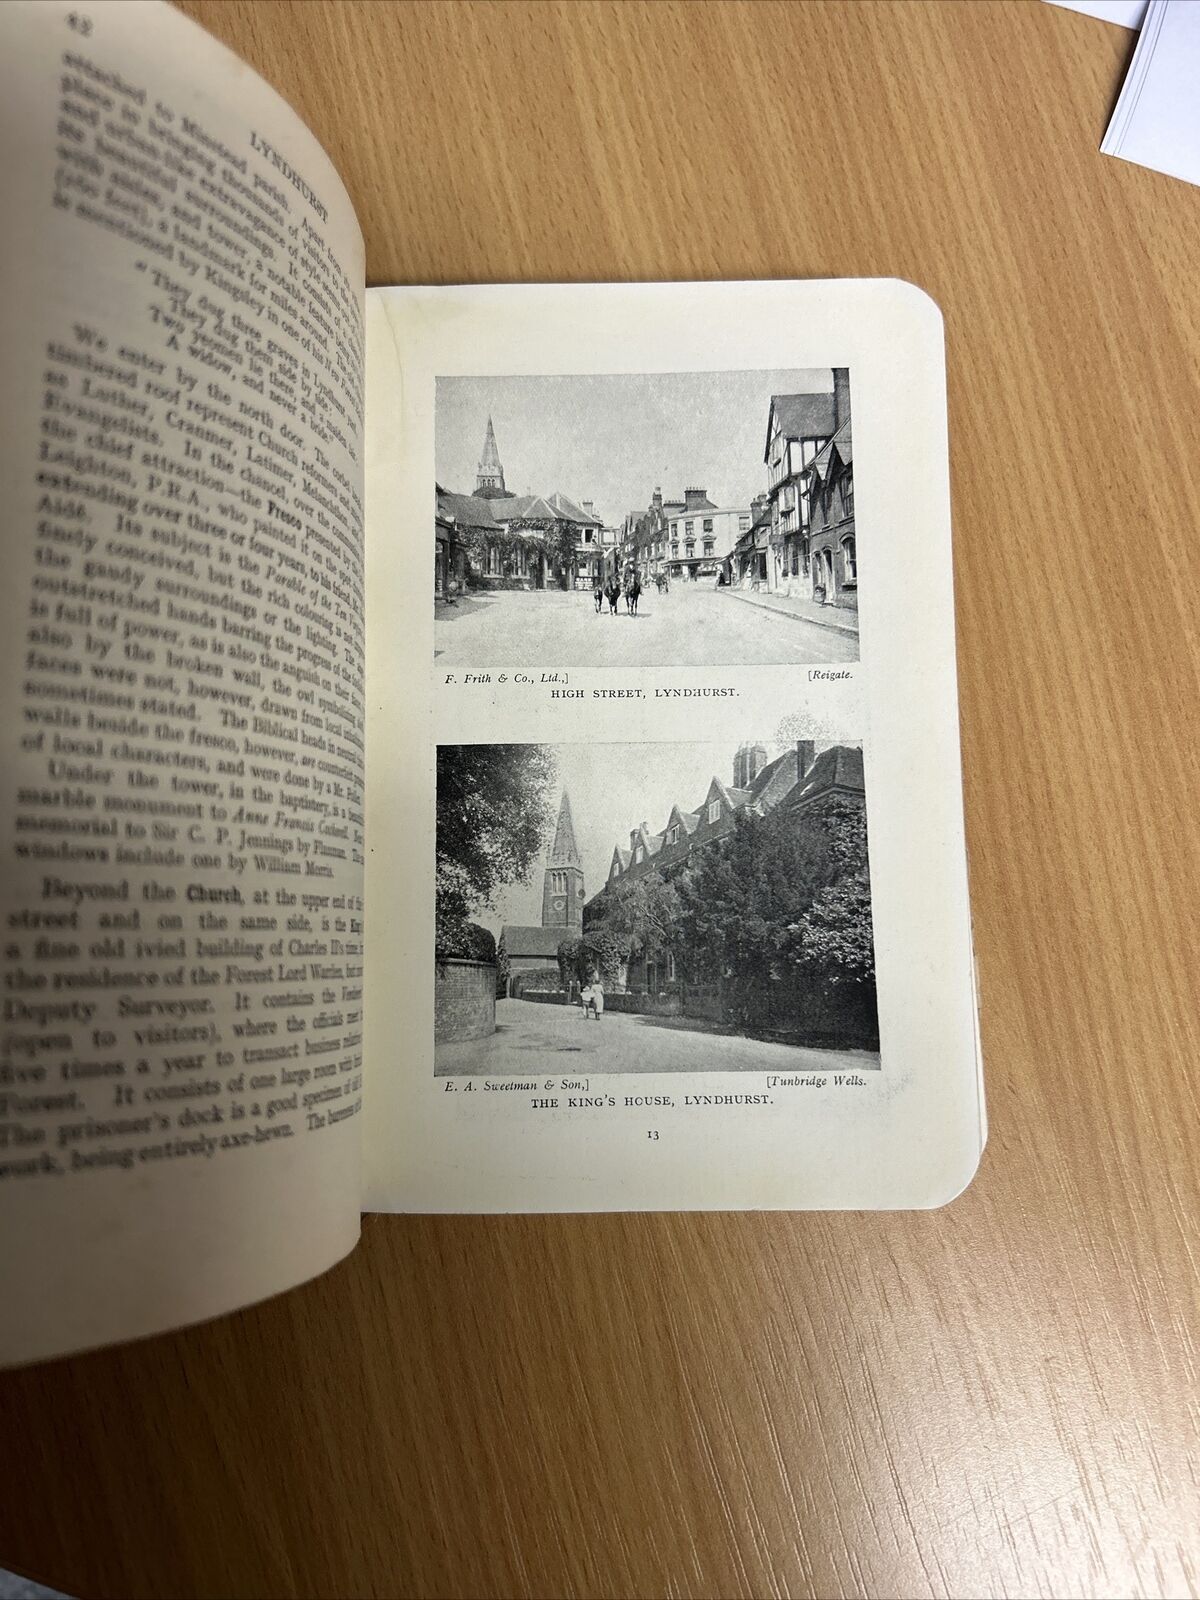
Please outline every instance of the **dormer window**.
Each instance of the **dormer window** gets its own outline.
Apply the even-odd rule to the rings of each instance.
[[[714,800],[708,805],[707,819],[710,824],[716,822],[720,819],[721,811],[721,804],[719,800]]]
[[[673,845],[678,841],[680,833],[680,824],[674,824],[667,830],[666,841],[668,845]]]
[[[638,845],[635,850],[634,857],[635,864],[639,864],[643,861],[644,855],[644,850],[642,846]]]

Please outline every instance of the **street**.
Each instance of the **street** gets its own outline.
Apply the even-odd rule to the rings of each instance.
[[[496,1002],[497,1033],[481,1040],[435,1045],[435,1075],[503,1075],[530,1076],[569,1069],[578,1073],[679,1072],[736,1072],[785,1073],[878,1070],[879,1054],[862,1051],[837,1051],[801,1048],[761,1040],[705,1032],[701,1023],[690,1026],[686,1019],[652,1017],[606,1011],[599,1021],[585,1020],[579,1006],[553,1005],[515,999]]]
[[[571,667],[709,665],[713,666],[851,662],[858,660],[858,640],[851,635],[808,619],[779,614],[707,585],[678,583],[665,595],[652,588],[642,592],[637,616],[627,616],[623,598],[617,615],[596,614],[590,591],[473,591],[451,606],[438,605],[435,617],[435,655],[440,666],[485,667]]]

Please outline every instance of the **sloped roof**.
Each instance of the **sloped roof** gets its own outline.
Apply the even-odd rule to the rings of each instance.
[[[543,927],[539,925],[505,925],[501,931],[500,941],[507,955],[511,957],[544,957],[556,959],[559,943],[572,936],[572,930],[566,927]]]
[[[438,486],[436,493],[436,514],[463,526],[498,531],[498,525],[493,516],[491,508],[492,502],[478,497],[458,494],[445,490]]]
[[[797,773],[797,757],[794,745],[760,769],[752,781],[747,802],[748,809],[769,810],[795,785]]]
[[[699,824],[700,811],[691,812],[683,811],[677,804],[673,806],[666,825],[667,831],[676,821],[680,824],[687,835],[693,833]]]
[[[791,439],[808,439],[829,438],[834,429],[836,418],[834,393],[804,393],[772,395],[768,418],[766,443],[764,449],[764,461],[768,460],[772,433],[771,419],[773,414],[784,437]]]
[[[817,455],[811,464],[811,469],[818,478],[822,478],[830,471],[835,453],[846,465],[851,465],[853,458],[851,424],[848,419]]]
[[[500,523],[520,519],[547,521],[562,521],[562,514],[542,496],[532,495],[528,496],[510,496],[503,499],[495,499],[490,502],[495,519]]]
[[[591,526],[603,526],[602,519],[594,514],[589,514],[563,494],[555,490],[548,498],[549,504],[557,510],[560,515],[570,520]]]
[[[862,749],[837,744],[821,752],[816,758],[806,776],[789,797],[789,805],[802,805],[827,790],[835,787],[865,792]]]

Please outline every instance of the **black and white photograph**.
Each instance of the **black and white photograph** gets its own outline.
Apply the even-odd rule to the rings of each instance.
[[[859,563],[855,526],[849,369],[517,377],[441,377],[436,383],[434,653],[438,668],[729,665],[843,663],[857,660]]]
[[[862,745],[788,737],[768,742],[495,744],[441,745],[437,752],[435,1075],[532,1075],[571,1069],[586,1073],[808,1072],[878,1069],[880,1061]]]

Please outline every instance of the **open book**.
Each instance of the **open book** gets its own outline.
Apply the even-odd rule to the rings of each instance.
[[[339,1260],[357,1240],[360,1212],[937,1206],[970,1181],[984,1141],[959,770],[941,317],[923,293],[898,281],[372,289],[353,208],[325,154],[278,96],[210,37],[167,7],[51,3],[0,7],[3,579],[0,598],[4,982],[0,1098],[0,1361],[18,1362],[185,1324],[283,1291]]]

